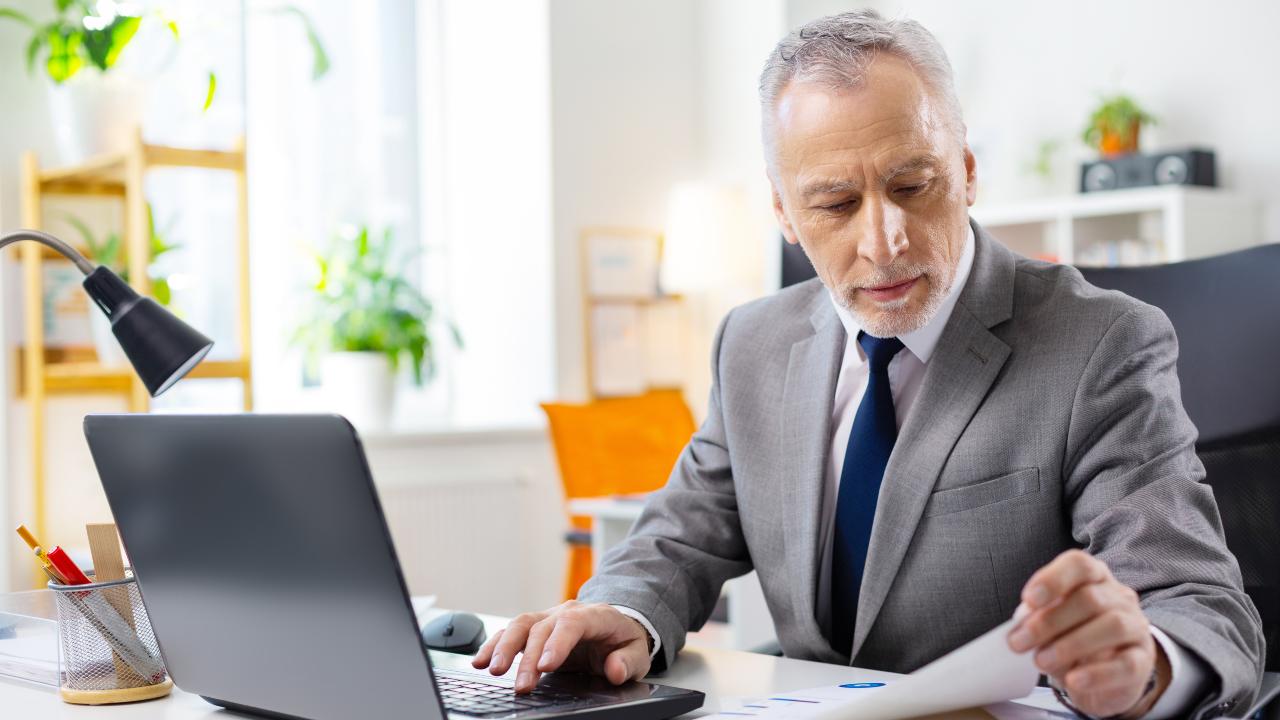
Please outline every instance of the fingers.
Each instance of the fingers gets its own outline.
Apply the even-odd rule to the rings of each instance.
[[[554,614],[536,623],[530,628],[515,683],[515,692],[520,693],[526,693],[532,691],[541,675],[538,667],[540,658],[543,653],[543,646],[557,624],[557,618]]]
[[[648,635],[641,624],[606,605],[584,605],[572,601],[546,612],[524,614],[511,621],[507,627],[488,640],[471,661],[476,668],[487,666],[493,675],[508,673],[517,656],[522,656],[516,675],[515,690],[519,693],[529,692],[536,686],[542,672],[550,672],[560,668],[570,660],[608,678],[612,683],[619,684],[647,675],[650,665]],[[588,652],[574,652],[585,648]]]
[[[477,652],[472,660],[472,664],[476,669],[487,667],[490,663],[494,648],[506,630],[499,630],[486,641]]]
[[[1136,593],[1127,587],[1114,580],[1081,585],[1057,603],[1026,613],[1010,634],[1009,645],[1017,653],[1046,645],[1105,612],[1115,609],[1141,612]]]
[[[509,670],[514,659],[524,649],[531,627],[545,617],[547,613],[525,613],[512,620],[504,630],[493,651],[490,659],[489,670],[493,675],[503,675]]]
[[[1080,550],[1070,550],[1063,553],[1035,573],[1028,581],[1023,590],[1022,599],[1032,610],[1043,608],[1068,595],[1078,587],[1085,584],[1101,582],[1111,578],[1111,573],[1104,563]]]
[[[651,660],[649,656],[647,640],[634,641],[614,651],[607,656],[604,663],[604,675],[613,685],[620,685],[631,680],[637,680],[644,677],[648,672]]]
[[[566,614],[556,624],[545,644],[541,654],[538,658],[537,668],[543,672],[550,672],[559,668],[566,660],[574,649],[583,638],[587,627],[585,622],[578,616]]]
[[[1154,641],[1151,637],[1149,624],[1141,612],[1113,609],[1096,616],[1042,648],[1035,654],[1035,663],[1043,673],[1062,678],[1073,667],[1086,661],[1092,656],[1111,649],[1126,653],[1131,646],[1141,648],[1147,658],[1145,670],[1149,675],[1154,659]]]

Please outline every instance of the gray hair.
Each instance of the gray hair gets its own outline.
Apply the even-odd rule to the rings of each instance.
[[[945,117],[963,145],[965,130],[960,104],[955,90],[952,69],[943,48],[930,32],[913,20],[885,20],[875,10],[865,9],[820,18],[797,28],[780,41],[768,57],[759,82],[764,144],[769,165],[773,165],[774,117],[778,100],[792,81],[812,83],[834,90],[856,87],[862,82],[867,68],[880,51],[891,53],[909,63],[920,75],[924,83],[940,101]]]

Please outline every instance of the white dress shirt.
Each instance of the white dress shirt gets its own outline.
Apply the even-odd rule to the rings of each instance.
[[[857,338],[861,328],[851,314],[832,297],[831,301],[847,335],[846,345],[836,385],[831,421],[833,432],[825,477],[822,507],[820,572],[816,611],[820,627],[829,629],[831,623],[830,590],[836,499],[845,455],[855,416],[867,387],[869,367]],[[970,226],[951,288],[935,315],[920,329],[898,336],[905,347],[890,362],[887,369],[899,430],[903,425],[918,396],[927,366],[971,271],[975,250],[974,234]],[[1153,625],[1153,636],[1168,657],[1172,671],[1171,683],[1154,707],[1142,720],[1162,720],[1182,715],[1204,690],[1210,673],[1201,659],[1183,648]],[[657,652],[660,641],[653,626],[641,613],[630,608],[614,605],[617,609],[641,623],[653,639],[653,653]]]

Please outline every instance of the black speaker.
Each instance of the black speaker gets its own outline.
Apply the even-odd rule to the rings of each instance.
[[[1085,193],[1126,188],[1162,185],[1193,185],[1211,187],[1216,187],[1215,157],[1212,151],[1200,149],[1187,149],[1145,154],[1133,153],[1113,158],[1083,163],[1081,167],[1080,191]]]

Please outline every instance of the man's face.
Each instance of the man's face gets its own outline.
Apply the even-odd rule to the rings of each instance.
[[[967,210],[976,196],[975,160],[915,71],[904,60],[882,53],[870,66],[860,87],[836,92],[810,84],[794,83],[780,97],[775,116],[774,207],[787,242],[800,243],[824,283],[870,335],[893,337],[921,328],[933,316],[950,289],[967,235]]]

